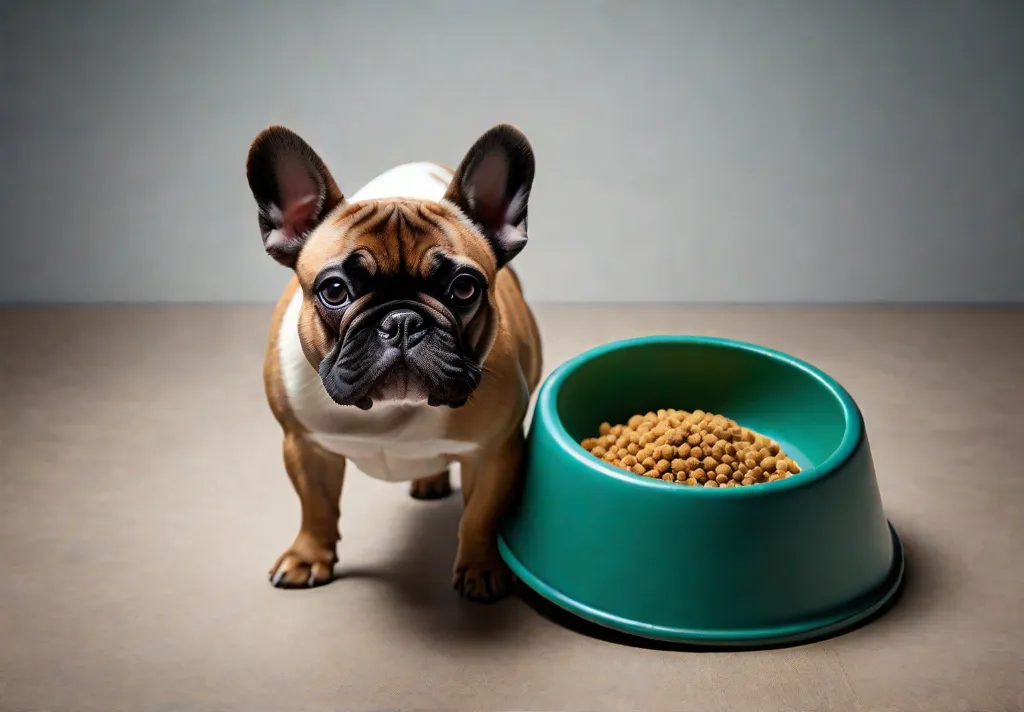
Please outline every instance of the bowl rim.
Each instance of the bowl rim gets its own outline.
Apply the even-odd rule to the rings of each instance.
[[[657,488],[675,496],[714,496],[747,497],[765,496],[812,485],[835,472],[853,456],[864,434],[862,415],[852,396],[831,376],[809,363],[786,353],[750,342],[711,336],[662,334],[616,340],[586,350],[560,364],[545,380],[538,394],[535,420],[545,424],[550,435],[560,448],[588,470],[604,477],[611,476],[629,486]],[[740,349],[771,359],[802,371],[822,384],[839,403],[845,420],[845,429],[840,443],[821,464],[803,470],[796,476],[748,487],[693,487],[628,473],[592,455],[570,436],[558,413],[558,396],[565,381],[582,366],[591,361],[617,351],[659,344],[668,345],[691,344]]]

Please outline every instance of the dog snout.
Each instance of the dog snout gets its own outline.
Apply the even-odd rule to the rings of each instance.
[[[390,345],[411,348],[420,342],[427,333],[427,324],[423,317],[415,311],[408,309],[401,309],[390,312],[379,324],[378,330],[384,341]]]

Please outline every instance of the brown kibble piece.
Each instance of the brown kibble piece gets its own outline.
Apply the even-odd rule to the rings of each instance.
[[[709,480],[703,484],[704,487],[715,488],[720,487],[719,483],[713,480]]]
[[[732,479],[728,475],[722,474],[717,474],[714,479],[720,484],[724,484]]]
[[[659,471],[652,469],[645,472],[644,476],[656,479],[661,477]]]
[[[691,477],[685,480],[685,484],[692,486],[699,486],[700,484],[695,478]]]
[[[769,456],[761,460],[761,466],[765,472],[771,473],[775,471],[777,463],[776,457]]]
[[[661,447],[660,451],[660,455],[662,459],[669,460],[673,459],[677,455],[677,450],[674,446],[666,444]]]
[[[691,433],[687,438],[687,442],[691,447],[695,447],[700,445],[702,438],[699,432],[695,433]]]
[[[664,473],[661,477],[662,480],[670,482],[674,482],[675,478],[673,474],[671,473]]]
[[[635,474],[642,475],[646,472],[646,468],[641,464],[637,463],[630,468]]]
[[[646,469],[654,469],[658,463],[652,457],[648,457],[641,461]]]
[[[688,467],[686,461],[683,459],[677,458],[671,461],[671,468],[675,473],[687,472],[689,468]]]
[[[625,455],[627,456],[622,457],[622,464],[627,467],[631,467],[637,464],[637,460],[636,457],[630,454]]]
[[[745,477],[742,481],[742,485],[744,486],[748,486],[752,485],[756,483],[756,481],[754,478],[747,476],[749,477]]]
[[[636,442],[631,442],[627,447],[627,454],[635,456],[640,451],[640,447]]]
[[[732,476],[732,468],[727,464],[720,464],[714,468],[717,475]]]
[[[660,473],[664,474],[669,472],[671,468],[670,461],[666,460],[659,460],[655,468]]]
[[[591,449],[591,453],[596,457],[603,458],[607,451],[605,447],[601,446],[596,446]]]
[[[776,466],[776,472],[781,473],[787,473],[790,467],[788,459],[778,459]]]
[[[728,488],[739,486],[737,482],[733,480],[730,480],[725,483],[721,486]]]
[[[691,472],[691,475],[696,479],[701,482],[705,481],[708,478],[704,470],[699,467]]]
[[[700,447],[692,447],[690,451],[690,456],[699,460],[705,456],[704,450]]]

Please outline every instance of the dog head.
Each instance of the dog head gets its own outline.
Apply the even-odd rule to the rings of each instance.
[[[367,409],[377,402],[399,401],[461,407],[477,387],[497,330],[496,274],[526,245],[527,206],[534,174],[534,152],[524,135],[511,125],[497,125],[477,139],[457,168],[442,199],[437,202],[402,198],[348,202],[323,161],[305,141],[290,130],[276,126],[262,131],[251,144],[247,162],[247,178],[258,208],[259,225],[266,253],[296,273],[303,299],[299,323],[300,338],[306,357],[317,370],[326,390],[337,403]]]

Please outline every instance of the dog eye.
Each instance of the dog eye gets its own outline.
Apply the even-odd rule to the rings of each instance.
[[[320,287],[317,293],[320,300],[326,307],[334,309],[341,307],[348,301],[348,290],[344,282],[339,279],[335,278],[327,281]]]
[[[473,301],[478,295],[479,291],[479,287],[476,280],[472,277],[468,275],[461,275],[453,281],[449,291],[451,298],[458,303],[465,304]]]

